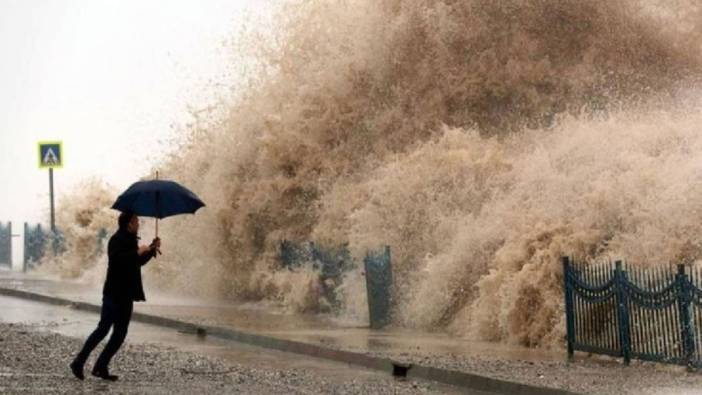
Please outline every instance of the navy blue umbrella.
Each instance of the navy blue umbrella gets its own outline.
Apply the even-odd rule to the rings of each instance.
[[[205,205],[193,192],[181,185],[173,181],[165,180],[151,180],[147,181],[140,181],[133,184],[117,198],[112,208],[123,212],[128,211],[132,212],[140,216],[153,217],[159,219],[180,214],[193,213]],[[158,234],[158,221],[156,226],[156,234]]]

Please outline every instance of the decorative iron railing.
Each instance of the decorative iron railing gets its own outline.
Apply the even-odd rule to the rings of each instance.
[[[345,246],[337,247],[324,247],[312,242],[298,243],[287,240],[283,240],[280,245],[280,261],[283,266],[292,270],[306,263],[311,265],[314,270],[319,270],[323,295],[327,300],[332,309],[339,307],[340,303],[336,296],[336,290],[342,283],[344,274],[350,271],[358,266]],[[392,274],[390,251],[389,246],[378,252],[369,252],[364,259],[364,265],[367,289],[370,327],[374,329],[382,328],[390,322]]]
[[[588,265],[572,262],[571,258],[563,257],[567,342],[568,353],[571,357],[575,350],[621,357],[627,365],[631,358],[650,361],[679,364],[697,368],[702,366],[702,270],[678,264],[676,271],[669,268],[642,268],[623,265],[621,261]]]
[[[340,302],[337,297],[336,293],[336,289],[341,283],[343,274],[353,269],[355,265],[348,250],[345,246],[337,247],[324,247],[313,242],[298,243],[287,240],[283,240],[280,245],[280,261],[282,265],[290,270],[294,270],[302,265],[309,264],[313,270],[318,270],[322,295],[326,301],[325,305],[327,310],[338,310],[340,306]]]
[[[335,247],[330,247],[322,246],[313,242],[298,243],[287,240],[282,240],[280,247],[280,260],[282,265],[290,269],[297,267],[305,263],[310,263],[314,269],[319,269],[323,278],[335,278],[352,269],[356,266],[349,251],[345,246]]]

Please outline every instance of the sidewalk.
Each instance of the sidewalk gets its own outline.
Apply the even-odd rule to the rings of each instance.
[[[101,346],[93,354],[86,365],[86,378],[83,382],[73,377],[68,366],[86,336],[95,327],[95,314],[74,309],[15,298],[0,296],[0,345],[0,394],[66,393],[170,394],[217,393],[260,394],[399,394],[432,395],[465,393],[462,388],[446,386],[422,380],[410,380],[400,381],[380,372],[314,358],[300,358],[296,355],[211,338],[188,335],[166,328],[135,322],[130,325],[130,333],[126,343],[113,361],[111,371],[121,376],[117,382],[106,382],[88,375]],[[472,392],[476,395],[491,395],[486,393]]]
[[[428,333],[396,329],[374,330],[338,322],[329,316],[289,314],[276,307],[256,305],[233,305],[164,294],[147,290],[147,303],[135,303],[135,312],[151,314],[198,324],[224,327],[334,348],[365,353],[389,353],[400,356],[406,353],[427,357],[437,354],[455,354],[479,356],[489,354],[495,357],[538,362],[565,362],[565,352],[551,352],[491,343],[472,342],[440,333]],[[60,281],[37,275],[0,271],[0,288],[9,288],[99,305],[101,298],[101,287],[73,281]]]
[[[332,350],[348,351],[357,355],[389,359],[404,364],[414,364],[416,373],[427,367],[445,372],[462,372],[469,375],[478,375],[499,380],[581,393],[604,394],[690,394],[702,387],[702,374],[686,372],[682,367],[635,362],[628,368],[616,360],[597,357],[590,358],[580,354],[571,362],[565,361],[565,352],[549,352],[489,343],[472,342],[443,335],[394,330],[371,331],[365,328],[345,327],[326,317],[292,315],[270,308],[249,305],[239,306],[158,295],[148,294],[149,302],[138,304],[134,311],[188,322],[201,326],[208,325],[244,332],[231,340],[238,340],[266,336],[273,338],[273,343],[289,341],[306,344],[328,353]],[[57,281],[19,273],[0,274],[0,288],[10,288],[99,305],[101,289],[76,283]]]

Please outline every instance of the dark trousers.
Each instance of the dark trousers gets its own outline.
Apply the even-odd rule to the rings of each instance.
[[[107,344],[97,360],[93,370],[103,370],[107,368],[111,359],[117,352],[126,337],[131,317],[133,306],[132,300],[116,300],[108,296],[104,296],[101,312],[101,317],[97,327],[87,339],[82,349],[76,357],[75,362],[81,365],[84,365],[90,354],[95,348],[107,335],[111,327],[113,327],[113,332]]]

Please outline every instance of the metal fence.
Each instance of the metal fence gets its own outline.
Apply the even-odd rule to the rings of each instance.
[[[41,224],[29,224],[24,222],[24,256],[23,269],[26,271],[34,268],[40,263],[42,258],[49,252],[55,255],[59,255],[65,252],[67,248],[66,240],[62,231],[58,228],[54,233],[48,228],[43,227]],[[107,229],[99,229],[95,237],[96,242],[95,247],[96,254],[103,250],[105,242],[109,235]]]
[[[696,268],[679,265],[675,268],[637,268],[623,265],[621,261],[592,265],[575,263],[569,258],[563,258],[567,339],[568,355],[572,356],[575,350],[621,357],[628,364],[631,358],[649,361],[678,364],[697,368],[702,367],[702,271]]]
[[[41,224],[31,225],[25,222],[24,225],[24,251],[23,270],[25,271],[36,266],[45,253],[46,244],[49,239],[49,232],[45,231]]]
[[[391,297],[392,285],[392,273],[390,247],[386,247],[378,252],[369,252],[364,259],[364,263],[366,276],[367,292],[369,311],[369,319],[371,328],[376,329],[382,328],[390,322],[392,301]]]
[[[0,222],[0,266],[12,267],[12,222],[7,222],[6,225]]]
[[[280,261],[283,266],[291,270],[298,268],[305,264],[310,264],[313,270],[318,270],[322,294],[330,310],[337,310],[340,306],[340,302],[336,295],[336,289],[343,281],[342,275],[356,267],[349,251],[345,246],[337,246],[331,247],[319,245],[313,242],[305,242],[299,243],[287,240],[283,240],[280,245]]]
[[[307,262],[312,264],[313,269],[319,269],[323,278],[331,278],[338,277],[356,266],[346,246],[339,246],[329,247],[319,245],[313,242],[299,243],[287,240],[282,240],[280,247],[280,258],[282,265],[290,269],[298,267]]]
[[[319,245],[313,242],[306,242],[300,243],[287,240],[282,240],[280,247],[280,261],[283,266],[293,270],[308,262],[314,270],[319,270],[323,296],[328,302],[332,310],[340,307],[340,302],[336,296],[336,290],[343,280],[343,275],[358,266],[345,246],[330,247]],[[390,298],[392,282],[390,253],[390,249],[387,247],[380,252],[369,252],[364,261],[367,289],[370,323],[371,328],[377,329],[381,328],[389,323],[391,302]]]

